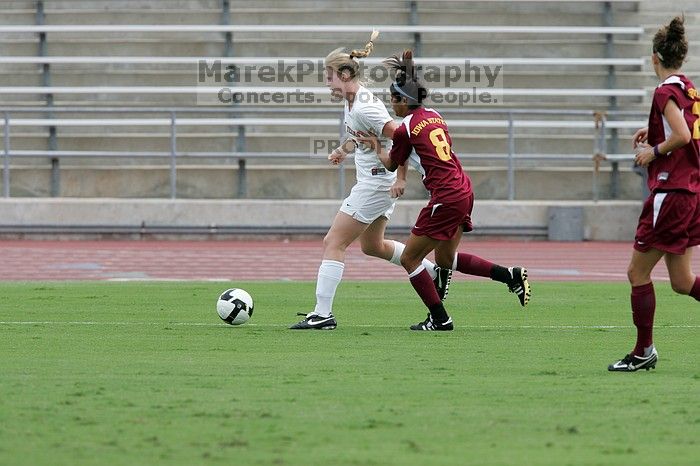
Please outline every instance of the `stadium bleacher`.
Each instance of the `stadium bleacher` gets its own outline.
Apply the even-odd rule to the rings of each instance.
[[[654,80],[648,64],[650,35],[677,10],[685,10],[693,43],[700,35],[696,20],[700,16],[696,2],[616,1],[425,1],[355,2],[352,6],[339,2],[282,2],[196,1],[138,2],[129,0],[82,2],[65,0],[48,2],[6,1],[0,25],[0,103],[8,123],[10,184],[2,189],[12,196],[255,198],[337,198],[352,182],[352,166],[341,172],[327,166],[322,158],[309,156],[310,140],[337,138],[340,105],[329,102],[327,92],[316,76],[307,76],[298,83],[252,81],[234,85],[237,92],[312,90],[322,101],[319,105],[284,104],[284,113],[268,106],[238,105],[223,112],[204,112],[197,99],[206,88],[197,83],[197,62],[203,58],[240,66],[301,60],[317,61],[335,46],[360,47],[374,26],[382,32],[368,66],[407,46],[417,47],[422,65],[453,66],[463,72],[465,59],[478,66],[503,65],[503,104],[440,107],[449,118],[456,148],[467,161],[480,199],[592,199],[592,156],[598,141],[593,114],[608,111],[606,146],[616,164],[615,177],[600,176],[599,196],[638,200],[640,181],[625,161],[626,143],[621,142],[644,118]],[[407,197],[420,199],[425,194],[416,182]],[[696,80],[700,68],[691,60],[685,70]],[[562,176],[568,181],[569,190],[551,189]],[[469,90],[469,84],[459,86],[439,91]],[[604,163],[600,169],[607,174],[612,165]],[[123,179],[123,183],[105,183],[105,179]],[[315,188],[298,186],[301,179]],[[299,175],[287,182],[289,171]],[[158,109],[148,115],[136,111]],[[385,83],[370,83],[381,89]]]

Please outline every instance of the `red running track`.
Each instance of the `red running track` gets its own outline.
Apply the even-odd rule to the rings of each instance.
[[[53,241],[0,241],[0,281],[76,280],[314,280],[322,251],[321,241]],[[625,281],[627,264],[632,251],[630,243],[596,242],[571,243],[498,241],[464,241],[459,249],[504,265],[526,265],[533,280],[582,281]],[[358,246],[353,245],[348,250],[344,278],[356,280],[406,280],[405,272],[400,268],[379,259],[364,256]],[[668,279],[664,266],[660,263],[653,276],[657,280]],[[700,270],[700,258],[693,258],[694,270]]]

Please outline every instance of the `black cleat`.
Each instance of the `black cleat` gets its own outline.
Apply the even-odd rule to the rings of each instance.
[[[655,348],[654,348],[649,356],[645,357],[642,357],[631,354],[626,355],[624,358],[608,366],[608,371],[633,372],[642,369],[648,370],[655,368],[658,358],[658,354]]]
[[[454,329],[453,322],[450,316],[447,321],[443,323],[437,323],[432,320],[431,314],[429,314],[426,320],[415,325],[411,325],[410,329],[420,331],[451,331]]]
[[[508,270],[511,274],[511,278],[507,283],[509,291],[516,294],[522,307],[528,304],[531,296],[531,289],[527,277],[527,269],[523,267],[509,267]]]
[[[332,314],[327,317],[322,317],[312,313],[307,314],[301,313],[296,314],[299,315],[306,316],[303,320],[289,327],[291,329],[303,329],[334,330],[337,326],[337,322]]]
[[[447,296],[452,274],[452,270],[435,265],[434,270],[436,273],[436,278],[433,280],[438,294],[442,302]]]

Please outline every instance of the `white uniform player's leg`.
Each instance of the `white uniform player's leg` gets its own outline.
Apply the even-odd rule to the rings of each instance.
[[[337,287],[341,280],[344,268],[345,252],[348,246],[353,242],[366,230],[368,225],[357,220],[343,212],[339,212],[336,216],[330,229],[324,239],[324,249],[323,260],[319,269],[317,284],[317,303],[314,313],[325,317],[332,313],[332,303]]]
[[[323,317],[327,317],[331,315],[333,302],[337,287],[341,281],[344,269],[344,263],[333,260],[323,260],[318,270],[316,290],[316,305],[313,314]]]
[[[333,300],[338,286],[342,279],[344,268],[345,252],[348,246],[358,238],[367,227],[367,225],[356,220],[344,212],[338,212],[324,240],[324,248],[323,259],[318,271],[316,293],[316,305],[313,311],[307,315],[303,320],[291,326],[290,329],[335,329],[337,324],[332,313]]]
[[[397,241],[391,241],[394,247],[394,251],[392,257],[388,260],[393,264],[398,266],[402,266],[400,259],[402,253],[405,248],[405,244]],[[433,280],[438,276],[435,269],[435,264],[426,258],[424,258],[422,262],[423,265],[430,275]]]

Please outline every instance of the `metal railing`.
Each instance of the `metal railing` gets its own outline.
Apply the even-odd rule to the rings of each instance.
[[[351,25],[344,24],[330,25],[287,24],[269,25],[244,25],[164,24],[142,25],[125,24],[51,25],[0,25],[0,33],[135,33],[161,33],[165,32],[182,33],[219,33],[223,32],[240,33],[244,32],[253,33],[279,32],[307,34],[312,33],[326,33],[330,34],[347,33],[369,33],[376,28],[387,34],[412,34],[416,33],[461,34],[503,34],[592,35],[610,34],[625,35],[642,35],[645,28],[636,26],[628,27],[602,26],[520,26],[496,25],[492,26],[474,25]]]
[[[163,158],[168,160],[170,188],[170,198],[176,198],[178,158],[197,157],[239,159],[239,198],[247,197],[246,159],[309,158],[310,152],[253,152],[233,150],[229,152],[199,151],[182,151],[178,149],[178,126],[223,126],[231,129],[233,136],[246,138],[246,126],[278,125],[342,127],[342,122],[338,117],[338,110],[333,108],[294,109],[286,108],[149,108],[102,107],[96,108],[71,107],[9,107],[3,113],[0,123],[3,127],[3,197],[10,197],[10,172],[12,159],[26,157],[46,157],[54,161],[74,157],[109,158],[139,158],[144,157]],[[564,161],[593,161],[594,199],[599,198],[598,175],[600,164],[605,161],[615,163],[621,160],[631,160],[634,156],[625,154],[607,154],[607,138],[611,129],[635,129],[645,124],[640,113],[619,111],[605,113],[581,110],[479,109],[454,108],[445,110],[451,128],[477,128],[500,129],[507,131],[507,153],[462,154],[464,160],[505,160],[507,169],[508,199],[515,200],[517,162],[525,160]],[[13,127],[37,127],[160,126],[169,128],[170,147],[168,151],[115,151],[93,150],[83,151],[47,150],[12,150],[11,137]],[[590,154],[562,154],[516,153],[517,128],[534,128],[590,130],[593,149]],[[112,116],[127,113],[158,116],[150,118],[55,118],[58,115],[78,112],[85,114],[106,114]],[[278,118],[283,113],[331,115],[335,118]],[[339,167],[338,197],[345,196],[344,167],[341,163]],[[30,113],[48,114],[54,118],[16,118],[15,116]],[[52,182],[57,183],[61,179],[55,171],[60,170],[60,163],[52,163]],[[251,118],[244,115],[274,113],[274,118]],[[501,118],[473,119],[477,115],[499,116]],[[556,119],[532,119],[533,116],[560,117]],[[60,186],[52,186],[50,192],[60,194]],[[225,117],[212,118],[216,113]],[[193,119],[192,114],[203,115]],[[243,142],[237,147],[246,147]],[[468,114],[472,119],[464,119]],[[631,117],[635,120],[621,119]]]

